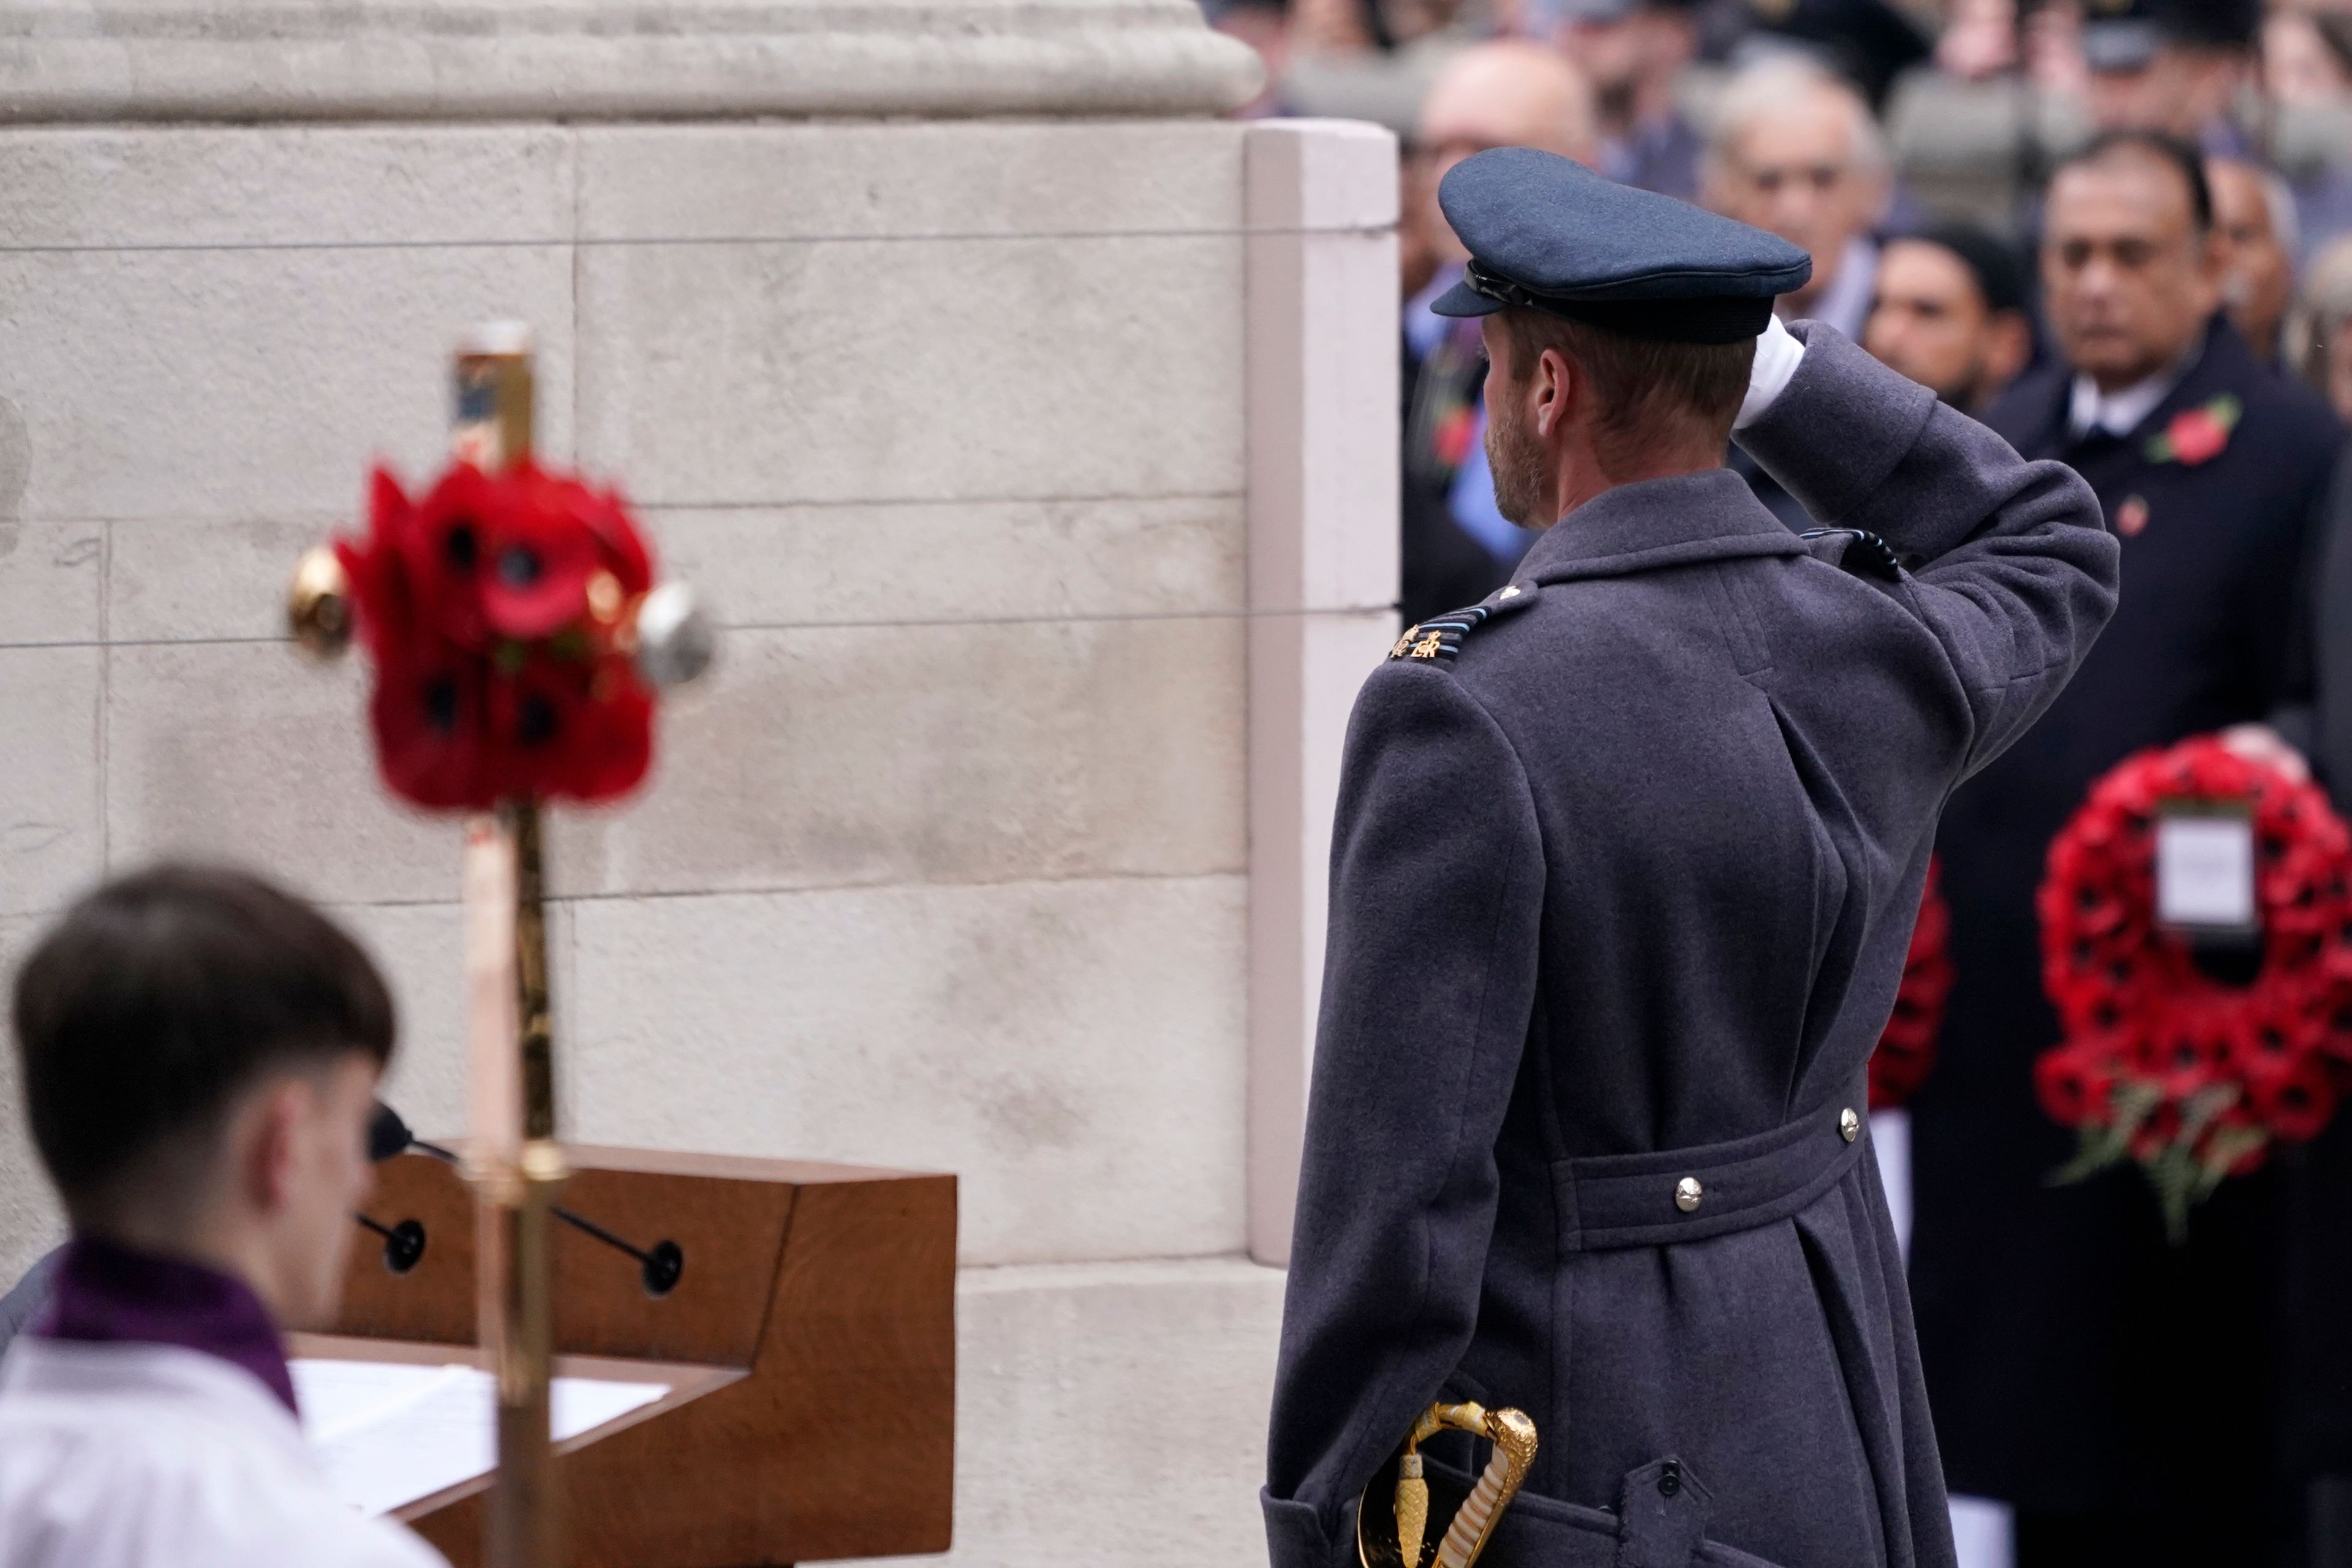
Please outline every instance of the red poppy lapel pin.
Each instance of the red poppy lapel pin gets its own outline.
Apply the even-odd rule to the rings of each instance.
[[[2191,467],[2207,463],[2224,450],[2242,414],[2242,404],[2237,396],[2224,392],[2199,406],[2183,410],[2174,416],[2163,430],[2145,443],[2145,456],[2153,464],[2174,462]]]

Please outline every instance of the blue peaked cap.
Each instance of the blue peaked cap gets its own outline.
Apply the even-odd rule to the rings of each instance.
[[[1736,342],[1765,330],[1775,297],[1803,286],[1812,270],[1807,252],[1773,235],[1673,198],[1613,183],[1570,160],[1536,149],[1491,149],[1465,158],[1444,176],[1438,194],[1444,215],[1471,256],[1466,278],[1433,303],[1437,314],[1471,318],[1520,306],[1640,338],[1715,343]]]

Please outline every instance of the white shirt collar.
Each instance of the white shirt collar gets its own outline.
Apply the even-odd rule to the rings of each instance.
[[[2200,360],[2206,336],[2201,332],[2189,352],[2170,367],[2111,394],[2102,393],[2090,375],[2079,374],[2073,380],[2069,413],[2069,426],[2077,438],[2097,429],[2119,437],[2127,437],[2141,425],[2179,385]]]

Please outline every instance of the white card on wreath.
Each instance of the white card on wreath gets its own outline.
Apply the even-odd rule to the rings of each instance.
[[[2231,812],[2172,812],[2159,816],[2155,826],[2158,921],[2168,926],[2249,930],[2257,926],[2252,823],[2246,814]]]

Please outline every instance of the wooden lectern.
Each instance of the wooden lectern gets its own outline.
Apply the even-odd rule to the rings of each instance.
[[[956,1180],[952,1177],[811,1163],[568,1145],[573,1173],[560,1199],[566,1208],[641,1247],[675,1240],[685,1257],[675,1288],[656,1297],[630,1257],[567,1225],[554,1231],[553,1290],[558,1373],[669,1384],[667,1397],[555,1447],[571,1562],[583,1568],[760,1568],[810,1560],[940,1552],[950,1547],[953,1457]],[[367,1215],[387,1226],[415,1219],[426,1231],[425,1254],[406,1274],[393,1274],[381,1247],[355,1244],[336,1332],[294,1336],[297,1356],[438,1363],[476,1358],[476,1300],[473,1197],[457,1168],[413,1152],[383,1163]],[[481,1562],[486,1476],[414,1502],[396,1513],[460,1568]]]

